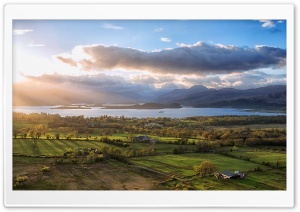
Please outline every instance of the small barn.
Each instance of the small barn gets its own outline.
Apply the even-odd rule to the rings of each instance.
[[[224,179],[234,179],[241,178],[245,178],[245,173],[240,172],[238,171],[232,172],[225,170],[222,172],[221,173],[221,177]]]

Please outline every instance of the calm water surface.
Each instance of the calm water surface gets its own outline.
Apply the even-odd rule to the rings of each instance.
[[[284,113],[278,113],[260,112],[252,110],[241,109],[223,108],[197,108],[185,107],[177,109],[145,109],[141,110],[133,109],[102,109],[99,107],[93,107],[90,109],[50,109],[55,106],[17,106],[12,108],[14,112],[22,112],[27,114],[32,113],[40,113],[42,112],[52,114],[58,114],[62,116],[75,116],[84,115],[84,117],[94,117],[106,115],[109,116],[116,116],[135,117],[139,118],[154,117],[162,117],[181,118],[195,116],[215,116],[238,115],[244,116],[251,115],[272,116],[283,115],[287,115]]]

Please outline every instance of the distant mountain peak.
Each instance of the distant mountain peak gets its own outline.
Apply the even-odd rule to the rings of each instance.
[[[165,102],[169,103],[176,102],[182,105],[198,107],[219,107],[223,106],[228,107],[238,107],[245,108],[243,107],[252,108],[284,108],[286,103],[286,86],[282,85],[271,85],[264,87],[254,88],[242,90],[233,88],[209,89],[202,85],[195,85],[187,89],[177,89],[170,92],[162,95],[156,98],[156,102]]]
[[[198,90],[196,91],[203,90],[208,90],[208,88],[202,85],[195,85],[191,87],[190,86],[189,90]]]
[[[154,100],[154,101],[159,102],[164,102],[167,98],[167,101],[174,102],[176,102],[176,99],[180,99],[184,97],[189,95],[198,93],[205,92],[209,90],[208,88],[202,85],[195,85],[187,89],[175,89],[172,91],[161,95]]]

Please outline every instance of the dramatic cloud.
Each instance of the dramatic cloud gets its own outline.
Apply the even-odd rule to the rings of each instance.
[[[72,66],[77,67],[77,63],[73,60],[70,58],[65,58],[61,56],[56,56],[57,59],[62,62],[68,64]]]
[[[235,72],[242,72],[255,69],[268,67],[273,68],[284,67],[286,63],[286,50],[274,47],[264,46],[257,46],[254,48],[244,48],[233,46],[219,44],[215,45],[208,45],[202,42],[199,42],[193,45],[180,44],[181,47],[168,50],[163,50],[155,52],[147,52],[135,49],[112,46],[95,45],[91,46],[83,46],[75,47],[78,51],[72,51],[72,55],[61,54],[59,60],[67,64],[78,67],[86,71],[95,70],[104,71],[120,69],[129,70],[138,70],[156,73],[183,74],[195,74],[199,75],[216,74],[223,74]],[[85,53],[84,59],[75,54],[77,52]]]
[[[214,88],[218,89],[232,87],[230,88],[245,89],[263,87],[270,85],[286,85],[286,74],[268,74],[264,72],[260,71],[247,71],[243,73],[235,73],[220,75],[196,76],[183,76],[181,81],[190,87],[194,85],[201,85],[205,86],[209,88]]]
[[[226,81],[227,85],[223,87],[235,87],[241,89],[246,89],[253,88],[262,87],[270,85],[282,85],[286,84],[286,75],[284,74],[280,74],[276,75],[272,74],[267,74],[263,72],[257,71],[250,71],[243,74],[231,74],[220,77],[223,83]]]
[[[13,30],[13,35],[23,35],[29,32],[32,32],[34,30],[26,29],[22,30],[18,29],[14,29],[16,30]]]
[[[149,79],[142,79],[134,81],[135,80],[126,79],[120,76],[111,76],[104,74],[87,75],[77,76],[64,75],[56,73],[54,74],[45,74],[41,76],[26,76],[27,80],[28,80],[33,84],[37,83],[41,86],[44,85],[49,87],[50,84],[53,87],[59,88],[63,90],[68,90],[76,93],[77,92],[81,94],[84,92],[88,91],[87,95],[93,98],[93,94],[99,93],[107,95],[114,94],[114,95],[118,94],[124,97],[121,99],[128,99],[132,98],[141,99],[153,95],[155,91],[155,87],[148,83],[144,83]],[[109,100],[112,101],[112,98]]]
[[[104,24],[101,26],[103,28],[117,30],[121,30],[125,28],[122,27],[110,24],[106,24],[108,23]]]
[[[202,85],[211,88],[221,88],[232,87],[240,89],[245,89],[265,86],[270,85],[286,84],[286,74],[269,74],[259,71],[249,71],[244,73],[236,73],[221,75],[209,75],[205,76],[191,75],[165,75],[153,74],[149,75],[145,74],[137,75],[134,77],[126,79],[121,76],[112,76],[100,73],[92,75],[73,76],[60,74],[44,74],[40,76],[24,76],[28,80],[14,84],[14,105],[49,105],[79,103],[104,103],[137,102],[145,102],[153,100],[157,96],[171,91],[178,88],[188,88],[194,85]]]
[[[109,76],[104,74],[76,76],[64,75],[56,73],[54,74],[45,74],[41,76],[26,76],[27,78],[28,79],[36,82],[48,84],[48,83],[53,84],[61,84],[63,83],[72,84],[76,85],[80,87],[84,86],[91,87],[100,87],[98,88],[112,87],[116,85],[120,85],[124,83],[125,81],[122,77],[114,76]]]
[[[259,21],[263,23],[262,26],[264,28],[271,28],[276,26],[276,25],[273,21],[269,20],[261,20]]]
[[[175,89],[181,87],[186,87],[183,85],[179,83],[181,83],[180,80],[178,80],[176,75],[162,74],[144,74],[140,75],[137,75],[131,78],[131,82],[136,84],[140,84],[147,85],[152,88],[160,90],[170,90]]]
[[[172,39],[163,37],[159,39],[162,41],[165,42],[171,42],[171,40]]]

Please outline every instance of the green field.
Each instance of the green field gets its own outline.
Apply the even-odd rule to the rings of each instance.
[[[195,175],[197,173],[193,170],[194,166],[198,165],[202,162],[207,160],[211,161],[219,167],[219,171],[227,170],[247,172],[255,169],[258,165],[254,163],[246,161],[228,157],[216,154],[201,153],[197,154],[191,154],[173,155],[151,156],[139,158],[133,158],[134,163],[139,165],[148,167],[166,173],[170,175],[175,175],[175,177],[183,178]],[[263,169],[267,169],[267,166],[259,165]]]
[[[286,190],[286,177],[285,172],[281,171],[273,170],[267,170],[263,171],[257,172],[252,172],[248,173],[247,179],[225,180],[217,180],[214,176],[205,178],[198,178],[191,183],[194,188],[198,190]]]
[[[168,155],[163,156],[159,156],[138,158],[134,158],[133,160],[135,164],[149,168],[166,174],[174,177],[180,180],[194,179],[189,184],[193,189],[202,190],[285,190],[285,170],[271,170],[266,166],[246,161],[215,154],[201,154]],[[219,167],[219,171],[227,170],[234,171],[241,171],[247,173],[247,178],[238,180],[222,180],[218,179],[214,176],[205,178],[195,177],[196,173],[192,168],[197,165],[206,160],[208,160],[214,163]],[[175,181],[166,185],[171,187],[169,188],[174,188],[179,183]],[[259,166],[263,171],[253,171]]]
[[[229,154],[236,156],[237,157],[247,157],[251,159],[249,160],[259,163],[270,163],[270,165],[275,166],[286,166],[286,153],[272,150],[257,149],[254,151],[249,150],[243,151],[234,151]]]
[[[35,155],[33,156],[42,155],[50,155],[55,156],[59,155],[60,156],[69,149],[79,148],[81,147],[94,148],[98,148],[101,146],[105,146],[112,147],[111,145],[103,143],[104,142],[94,141],[72,140],[58,140],[52,139],[54,140],[38,139],[36,142],[36,147],[38,148],[34,148],[33,143],[32,145],[33,139],[13,139],[13,151],[15,154],[30,155]],[[121,147],[117,147],[124,150],[125,148]]]
[[[72,149],[80,147],[94,148],[98,148],[102,146],[113,147],[113,145],[107,144],[103,142],[92,140],[88,141],[84,140],[60,140],[50,139],[52,140],[40,139],[36,140],[36,150],[32,143],[34,139],[21,139],[13,139],[13,152],[17,154],[34,155],[62,155],[66,151],[71,148]],[[153,145],[149,143],[140,143],[128,142],[130,148],[138,150],[147,148],[152,147],[156,148],[156,151],[160,153],[172,153],[174,148],[179,147],[179,145],[168,144],[166,143],[158,143]],[[180,145],[181,147],[185,148],[189,151],[192,151],[196,148],[192,145]],[[114,146],[125,152],[128,148],[118,146]]]
[[[200,190],[286,190],[286,168],[273,169],[269,166],[275,166],[279,160],[281,166],[286,167],[286,155],[284,150],[276,150],[265,147],[242,147],[235,151],[230,151],[229,147],[220,148],[229,155],[206,153],[192,153],[196,145],[179,145],[187,149],[189,153],[181,154],[173,154],[173,149],[180,146],[175,144],[159,143],[154,144],[146,143],[137,143],[129,142],[129,147],[118,147],[98,141],[74,140],[56,140],[36,139],[35,145],[32,139],[13,139],[14,164],[13,175],[28,175],[30,179],[17,189],[56,190],[87,190],[91,189],[100,190],[127,190],[143,189],[152,190],[171,190],[176,189],[183,190],[187,189]],[[55,158],[49,158],[31,157],[34,156],[61,156],[66,151],[80,147],[95,148],[99,148],[103,146],[120,149],[123,155],[130,149],[140,150],[151,147],[156,149],[156,155],[150,156],[129,157],[130,164],[125,163],[111,159],[91,164],[86,164],[82,158],[79,164],[72,164],[71,158],[63,158],[62,164],[55,164]],[[247,173],[246,179],[228,180],[217,179],[215,176],[199,177],[194,170],[194,166],[200,165],[202,161],[212,161],[218,168],[218,173],[224,170],[235,171],[239,171]],[[41,168],[46,165],[50,167],[50,173],[41,173]],[[92,185],[99,181],[101,177],[101,183],[93,188]],[[247,156],[250,160],[240,159]],[[267,166],[262,163],[269,163]],[[255,171],[259,167],[259,171]]]

